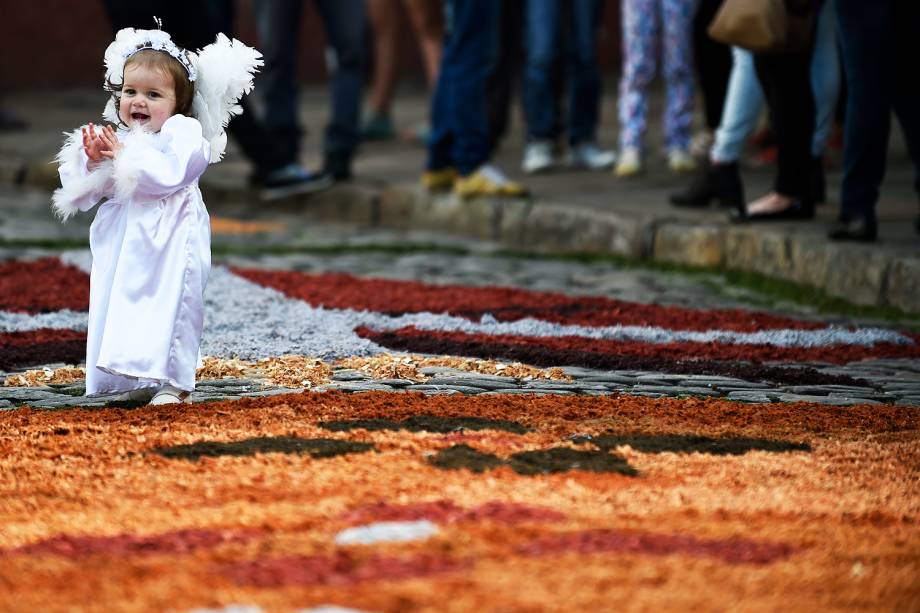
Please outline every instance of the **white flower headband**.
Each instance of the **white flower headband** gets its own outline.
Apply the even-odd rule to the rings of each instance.
[[[180,48],[172,41],[169,35],[161,29],[162,23],[158,18],[153,17],[159,29],[151,30],[140,30],[129,28],[122,29],[117,33],[115,41],[110,44],[105,53],[106,76],[111,82],[113,77],[121,77],[124,65],[128,58],[140,51],[148,49],[165,52],[178,61],[187,71],[189,81],[194,82],[199,76],[188,51]]]
[[[211,144],[211,164],[221,159],[226,147],[226,136],[225,129],[232,117],[243,112],[237,101],[252,90],[254,74],[262,64],[261,54],[255,49],[219,33],[215,41],[201,49],[197,53],[184,50],[175,45],[168,34],[160,29],[154,30],[138,30],[127,28],[119,31],[105,52],[106,84],[116,83],[123,78],[124,64],[130,56],[144,49],[152,49],[162,51],[177,59],[187,71],[194,90],[191,115],[201,123],[203,136]],[[110,97],[103,112],[103,119],[116,124],[120,121],[116,102],[117,96],[113,93]]]

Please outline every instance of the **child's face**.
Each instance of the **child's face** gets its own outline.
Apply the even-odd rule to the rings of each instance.
[[[159,132],[164,122],[173,115],[176,105],[176,95],[172,78],[167,73],[140,65],[130,65],[125,68],[119,108],[119,116],[124,123],[131,127],[139,124],[145,131],[154,133]]]

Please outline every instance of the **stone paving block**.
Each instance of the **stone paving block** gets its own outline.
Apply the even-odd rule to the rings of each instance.
[[[56,392],[53,388],[47,387],[0,387],[0,399],[5,399],[15,401],[35,401],[55,399],[59,399],[65,396]]]
[[[572,391],[562,390],[539,390],[515,388],[508,388],[506,389],[492,390],[479,395],[487,396],[492,395],[519,395],[523,394],[534,395],[573,395]]]
[[[744,391],[735,391],[728,394],[727,399],[732,400],[751,403],[770,403],[777,399],[777,395]]]
[[[442,376],[437,376],[431,378],[425,383],[429,385],[452,386],[465,386],[479,388],[483,390],[503,389],[516,384],[516,380],[509,378],[503,378],[499,380],[469,376],[471,377],[454,376],[456,377]]]
[[[316,391],[335,390],[350,392],[381,391],[392,391],[391,387],[370,382],[343,381],[333,383],[315,388]]]
[[[364,381],[370,379],[369,375],[360,372],[355,370],[340,370],[332,373],[331,378],[334,381],[340,381],[344,382],[353,381]]]
[[[654,237],[652,256],[654,260],[687,265],[712,267],[721,265],[723,260],[724,228],[720,226],[702,225],[688,222],[668,221],[657,225]]]
[[[618,374],[608,374],[606,375],[592,376],[580,378],[578,381],[588,383],[595,383],[608,384],[606,383],[625,385],[634,385],[637,381],[637,377],[620,375]]]
[[[0,399],[0,409],[10,408],[13,407],[13,403],[8,400],[4,399]]]
[[[920,258],[914,257],[897,257],[892,261],[888,271],[887,285],[885,295],[885,302],[890,305],[906,311],[915,313],[920,312]]]
[[[469,394],[481,394],[486,388],[460,385],[449,385],[427,384],[417,384],[402,388],[409,392],[425,392],[438,391],[453,390],[460,393]]]
[[[418,383],[412,380],[407,379],[389,378],[384,378],[382,379],[374,379],[375,382],[382,385],[386,385],[392,387],[404,387]]]
[[[890,259],[886,254],[877,252],[869,245],[835,245],[833,249],[834,266],[829,269],[824,289],[832,296],[839,297],[860,305],[878,305],[885,285]]]
[[[916,406],[920,406],[920,396],[906,396],[899,398],[896,402],[896,404],[901,405]]]
[[[850,400],[828,396],[803,395],[799,394],[790,394],[787,393],[778,395],[781,402],[808,402],[821,404],[840,405],[846,406],[860,404],[864,404],[865,400]]]
[[[268,397],[287,394],[296,394],[304,392],[306,388],[283,388],[279,389],[273,389],[258,391],[240,393],[238,397]]]

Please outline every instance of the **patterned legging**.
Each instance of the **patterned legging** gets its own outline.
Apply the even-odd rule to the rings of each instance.
[[[662,63],[666,86],[666,104],[664,118],[664,133],[666,149],[689,149],[694,97],[692,38],[694,0],[621,0],[621,14],[623,33],[623,67],[619,93],[620,147],[642,149],[643,136],[647,125],[648,88],[656,73],[656,62],[659,46],[662,50]]]

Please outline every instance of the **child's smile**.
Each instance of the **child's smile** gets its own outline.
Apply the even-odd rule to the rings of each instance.
[[[141,65],[134,66],[130,65],[125,68],[119,108],[119,115],[124,123],[132,127],[138,125],[148,132],[159,132],[163,124],[174,112],[176,105],[175,89],[171,76],[164,72]]]

